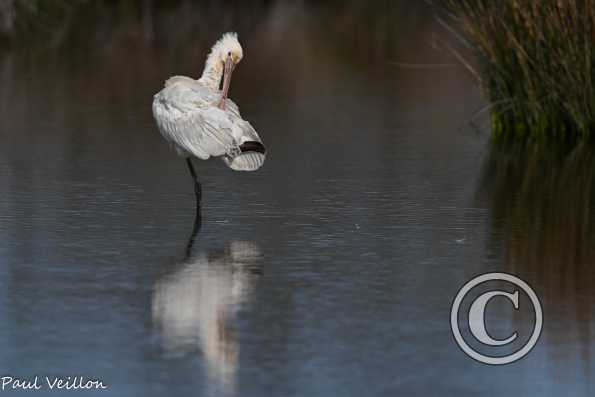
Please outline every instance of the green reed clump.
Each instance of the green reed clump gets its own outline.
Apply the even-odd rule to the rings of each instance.
[[[491,108],[492,130],[495,137],[509,136],[522,137],[558,137],[564,139],[585,139],[595,136],[595,98],[594,94],[595,36],[595,0],[447,0],[450,14],[463,33],[463,39],[476,54],[477,62],[472,64],[464,60],[460,53],[455,52],[479,81],[490,103]]]

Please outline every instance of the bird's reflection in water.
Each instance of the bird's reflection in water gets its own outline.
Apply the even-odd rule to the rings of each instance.
[[[202,353],[210,379],[229,391],[234,389],[236,368],[238,364],[239,344],[233,328],[235,314],[242,304],[248,301],[255,284],[262,270],[259,264],[261,255],[258,245],[245,241],[232,241],[218,250],[202,250],[196,236],[200,228],[200,215],[198,215],[193,233],[188,243],[188,250],[185,258],[174,273],[165,276],[155,284],[152,306],[153,321],[158,326],[164,350],[169,355],[179,355],[198,352]]]

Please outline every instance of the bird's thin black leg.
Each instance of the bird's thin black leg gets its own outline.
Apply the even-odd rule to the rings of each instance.
[[[191,175],[193,179],[195,192],[196,200],[197,211],[199,211],[201,203],[202,191],[201,183],[199,181],[196,173],[194,167],[190,158],[187,158],[186,161]]]
[[[198,180],[194,167],[190,158],[187,158],[186,161],[191,175],[193,179],[195,191],[196,201],[196,212],[194,224],[193,229],[191,235],[187,244],[186,253],[186,259],[190,257],[193,246],[197,235],[201,228],[202,221],[201,208],[201,202],[202,190],[200,182]]]

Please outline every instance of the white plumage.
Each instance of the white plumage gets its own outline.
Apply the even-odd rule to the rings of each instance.
[[[257,283],[255,275],[260,272],[262,255],[258,246],[251,242],[243,241],[233,241],[222,251],[197,252],[187,258],[172,274],[165,276],[155,285],[152,302],[153,320],[159,327],[165,351],[171,354],[187,354],[200,349],[206,362],[207,369],[212,376],[228,386],[233,386],[238,365],[239,341],[232,328],[234,317],[241,306],[250,300]]]
[[[234,170],[251,171],[258,169],[263,164],[265,157],[265,148],[255,129],[246,120],[242,119],[237,105],[226,97],[233,69],[244,55],[235,33],[227,33],[214,45],[207,59],[202,76],[197,80],[183,76],[175,76],[167,80],[163,89],[153,97],[153,114],[161,134],[182,157],[189,158],[195,157],[205,160],[212,156],[221,157],[228,166]],[[224,77],[223,90],[218,89]]]

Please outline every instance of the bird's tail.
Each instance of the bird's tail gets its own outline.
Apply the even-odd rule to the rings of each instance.
[[[238,171],[254,171],[261,167],[264,162],[266,155],[266,148],[260,141],[246,141],[239,146],[239,150],[236,154],[226,155],[223,158],[226,164],[232,169]]]

